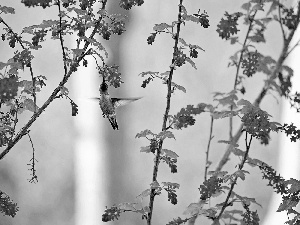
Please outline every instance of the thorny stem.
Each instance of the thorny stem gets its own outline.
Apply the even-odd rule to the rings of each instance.
[[[280,55],[278,59],[269,79],[271,81],[276,79],[286,58],[290,54],[289,47],[291,41],[294,36],[295,32],[298,27],[300,20],[300,0],[298,3],[297,16],[297,18],[295,26],[295,29],[291,30],[288,36],[284,41],[284,45]],[[253,103],[253,105],[258,107],[270,88],[271,86],[271,82],[266,82],[266,84],[262,89],[258,96]],[[216,168],[216,171],[221,171],[223,167],[227,162],[231,153],[231,149],[229,145]],[[241,136],[243,127],[243,123],[242,123],[239,128],[235,135],[233,137],[232,141],[233,143],[237,143],[237,142]]]
[[[182,4],[183,0],[180,0],[177,27],[177,32],[176,32],[174,48],[170,71],[167,84],[168,86],[167,99],[167,103],[166,108],[163,119],[162,131],[166,131],[167,129],[167,125],[166,127],[168,117],[169,115],[171,100],[172,89],[171,82],[172,84],[172,79],[175,67],[175,57],[178,50],[179,35],[182,21],[181,23]],[[157,181],[158,168],[160,160],[161,151],[163,143],[163,140],[160,140],[158,148],[156,154],[155,158],[155,162],[153,170],[152,181],[153,182]],[[151,225],[154,201],[156,193],[155,194],[155,189],[151,189],[150,199],[149,204],[149,208],[150,210],[148,214],[147,221],[147,225]]]
[[[61,81],[46,101],[30,119],[21,129],[17,134],[9,143],[5,150],[3,150],[0,154],[0,160],[4,158],[4,157],[15,145],[27,132],[30,127],[55,98],[60,91],[62,87],[66,84],[71,75],[75,72],[81,61],[90,51],[86,51],[90,43],[86,39],[85,44],[85,45],[83,49],[82,54],[76,58],[70,66],[70,69],[67,74],[64,75],[62,80]],[[96,23],[94,28],[89,38],[92,39],[96,33],[98,29],[99,23],[101,22],[102,18],[101,16]],[[103,1],[102,9],[104,9],[107,1]]]
[[[213,138],[212,134],[213,130],[213,125],[214,119],[212,115],[211,117],[211,121],[210,130],[208,143],[207,148],[206,154],[205,167],[205,171],[204,178],[205,182],[207,179],[207,175],[208,169],[210,165],[209,161],[208,158],[209,160],[209,155],[210,145]]]
[[[30,62],[25,66],[29,67],[31,77],[32,81],[32,94],[31,94],[33,98],[34,104],[34,112],[35,114],[37,109],[36,104],[36,91],[35,82],[35,78],[33,74],[33,70],[31,64],[31,62]],[[21,46],[23,50],[28,50],[23,44],[23,43],[20,37],[14,32],[13,31],[11,27],[0,17],[0,23],[3,23],[8,29],[10,33],[12,33]]]
[[[229,201],[230,197],[235,185],[238,178],[238,176],[235,176],[234,180],[232,182],[228,193],[226,199],[223,203],[223,205],[219,214],[214,221],[218,221],[221,217],[225,209],[230,205]],[[248,141],[248,133],[247,131],[245,137],[246,151],[242,160],[240,164],[239,165],[239,170],[242,170],[244,166],[246,160],[248,156],[252,139],[252,134],[250,137],[249,144]]]

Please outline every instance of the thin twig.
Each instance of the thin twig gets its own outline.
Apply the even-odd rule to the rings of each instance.
[[[207,148],[206,154],[205,167],[205,171],[204,178],[205,182],[207,179],[207,175],[208,169],[210,165],[209,161],[208,158],[209,160],[209,155],[210,145],[213,138],[212,134],[213,130],[213,124],[214,120],[213,116],[211,116],[211,120],[210,129],[209,138]]]
[[[215,221],[221,220],[220,219],[225,209],[230,205],[229,202],[230,197],[238,178],[238,176],[235,176],[234,180],[232,182],[228,193],[226,199],[223,203],[222,205],[223,205],[219,214],[216,218]],[[239,170],[242,170],[244,166],[246,160],[248,156],[252,139],[252,134],[250,137],[249,144],[248,141],[248,133],[247,131],[245,137],[246,151],[242,160],[240,164],[239,165]]]
[[[177,32],[176,32],[174,48],[170,71],[168,80],[167,85],[168,85],[167,102],[166,108],[163,120],[162,131],[166,131],[167,129],[167,121],[170,109],[171,100],[172,88],[172,79],[175,67],[175,60],[176,54],[178,50],[179,35],[182,21],[181,23],[182,4],[183,0],[180,0],[177,27]],[[160,160],[161,150],[162,150],[163,140],[160,140],[158,149],[157,150],[155,158],[155,164],[153,168],[152,182],[158,181],[157,180],[158,168]],[[149,208],[150,210],[148,214],[147,221],[147,225],[151,225],[154,201],[156,193],[155,194],[155,189],[151,189],[150,199],[149,204]]]
[[[59,19],[60,17],[59,22],[59,37],[62,50],[63,56],[64,67],[65,75],[67,74],[66,56],[65,50],[63,42],[62,31],[63,31],[62,28],[62,18],[61,9],[60,0],[58,0],[57,3],[59,11]]]
[[[239,76],[239,72],[240,68],[243,58],[243,56],[249,35],[252,29],[252,25],[257,12],[257,10],[255,10],[255,12],[252,17],[249,15],[250,24],[249,25],[248,30],[243,43],[242,48],[240,55],[240,56],[237,67],[235,78],[234,87],[233,89],[236,90],[237,82],[237,80]],[[229,140],[232,141],[233,137],[233,133],[232,135],[233,129],[233,116],[229,117]],[[233,109],[233,106],[231,104],[230,108],[232,112]]]
[[[91,50],[86,51],[90,43],[89,41],[85,40],[85,45],[81,55],[77,57],[76,58],[72,64],[70,65],[70,69],[67,74],[66,74],[58,85],[46,101],[39,109],[21,129],[13,139],[9,143],[5,150],[3,150],[0,154],[0,161],[7,154],[24,135],[26,135],[27,131],[30,127],[42,113],[56,97],[58,93],[59,93],[61,89],[67,82],[71,75],[75,72],[81,61],[87,54]],[[89,38],[93,38],[95,34],[102,19],[102,15],[100,17],[96,23],[94,28]],[[104,8],[106,4],[107,1],[103,1],[103,5],[102,8]]]
[[[282,22],[281,9],[281,5],[279,1],[278,2],[278,8],[279,22],[283,37],[284,42],[286,40],[286,36],[283,26]]]

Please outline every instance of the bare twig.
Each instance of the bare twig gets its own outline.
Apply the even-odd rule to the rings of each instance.
[[[171,100],[172,88],[172,79],[175,67],[175,60],[176,54],[178,50],[179,35],[182,21],[181,23],[182,4],[183,0],[180,0],[178,17],[177,28],[176,36],[174,37],[175,41],[173,55],[170,70],[168,81],[167,83],[168,87],[167,100],[167,104],[163,120],[162,131],[166,131],[167,129],[167,121],[170,109]],[[152,182],[158,181],[157,180],[158,168],[160,160],[161,151],[163,143],[163,140],[160,140],[158,149],[157,150],[155,158],[155,164],[153,169]],[[148,214],[147,221],[147,225],[151,225],[152,216],[153,210],[153,206],[156,193],[155,194],[155,189],[151,189],[150,199],[149,204],[149,208],[150,210]]]
[[[209,160],[209,155],[210,145],[213,138],[212,134],[213,130],[213,125],[214,119],[212,115],[211,117],[211,121],[210,130],[208,143],[207,148],[206,154],[205,167],[205,171],[204,178],[205,182],[207,179],[207,175],[208,169],[210,165],[209,161],[208,158]]]
[[[66,57],[65,49],[64,47],[62,33],[62,18],[61,9],[60,0],[58,0],[57,3],[59,11],[59,19],[60,17],[59,22],[59,37],[62,50],[63,56],[64,67],[65,75],[66,77],[67,72]]]

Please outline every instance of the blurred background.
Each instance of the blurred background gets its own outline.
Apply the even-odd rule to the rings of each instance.
[[[141,86],[143,79],[138,74],[145,71],[166,72],[170,67],[174,41],[167,35],[158,35],[152,46],[147,44],[147,38],[150,34],[154,25],[163,22],[170,23],[177,19],[178,2],[173,0],[151,0],[129,11],[120,9],[118,5],[119,1],[109,1],[109,12],[127,14],[130,21],[126,24],[127,31],[122,36],[113,36],[110,41],[102,40],[110,55],[108,65],[119,65],[125,83],[118,89],[109,88],[112,97],[143,97],[142,99],[118,110],[119,131],[113,131],[107,119],[103,118],[98,103],[88,99],[99,95],[98,88],[101,81],[91,59],[88,68],[82,68],[72,75],[67,85],[70,92],[70,96],[79,107],[79,114],[75,117],[71,117],[71,106],[67,99],[56,99],[29,129],[36,150],[38,183],[29,183],[30,175],[28,163],[32,156],[31,143],[26,135],[0,163],[0,190],[8,194],[18,205],[20,210],[15,218],[1,217],[0,225],[46,225],[50,224],[79,225],[105,224],[100,220],[105,208],[123,202],[137,202],[136,196],[149,187],[152,179],[153,155],[140,153],[140,147],[148,145],[147,139],[136,139],[135,135],[142,130],[149,129],[155,133],[160,132],[166,104],[166,86],[158,81],[151,82],[144,90]],[[186,65],[176,70],[174,76],[174,82],[185,87],[188,92],[175,91],[172,97],[170,114],[175,114],[188,104],[196,105],[201,102],[213,104],[213,92],[228,92],[232,90],[235,72],[233,68],[227,68],[230,56],[238,49],[218,37],[216,28],[225,11],[232,13],[240,10],[240,6],[246,1],[236,0],[210,1],[184,1],[185,6],[190,14],[206,10],[209,16],[210,26],[207,30],[194,23],[187,23],[182,28],[181,36],[189,43],[198,45],[206,51],[200,53],[195,61],[198,70]],[[178,153],[178,174],[171,174],[168,166],[162,163],[159,169],[158,182],[179,182],[178,204],[174,206],[168,202],[166,192],[156,198],[154,204],[153,224],[165,224],[180,216],[189,204],[198,201],[199,195],[198,188],[204,179],[205,155],[209,135],[210,117],[208,113],[197,116],[196,125],[180,131],[173,131],[177,140],[167,139],[163,146]],[[59,41],[50,40],[43,43],[43,48],[34,52],[35,58],[32,63],[35,75],[43,75],[47,77],[47,85],[38,96],[37,101],[38,106],[42,105],[60,81],[63,74],[62,56]],[[18,1],[1,0],[0,4],[16,8],[16,15],[0,15],[19,34],[23,27],[39,24],[44,20],[55,18],[58,14],[57,7],[43,9],[39,7],[27,8]],[[259,169],[245,166],[250,173],[244,182],[238,185],[235,191],[240,195],[255,198],[263,207],[255,206],[251,209],[257,210],[262,221],[267,218],[269,205],[272,201],[272,189],[266,186],[268,182],[262,181]],[[271,143],[267,146],[261,146],[258,140],[253,140],[250,156],[264,161],[276,169],[280,169],[279,147],[281,140],[288,140],[278,134],[271,134]],[[213,131],[214,138],[211,146],[210,159],[213,163],[209,169],[214,170],[227,146],[216,141],[228,139],[228,120],[215,120]],[[259,45],[259,52],[277,59],[282,46],[279,24],[271,24],[266,33],[267,44]],[[262,102],[261,108],[273,116],[273,121],[298,122],[300,117],[281,119],[281,102],[278,96],[267,95]],[[263,86],[264,75],[257,74],[245,83],[246,93],[244,98],[252,102]],[[145,224],[140,215],[129,213],[121,214],[120,220],[107,223],[116,225]],[[5,42],[0,42],[1,61],[5,62],[11,57],[14,50],[9,48]],[[233,172],[239,160],[233,156],[224,169]],[[19,128],[28,121],[32,113],[27,111],[21,115]],[[201,218],[195,224],[210,224],[208,220]],[[24,71],[24,79],[29,77],[29,71]],[[239,122],[236,118],[234,129],[238,128]],[[246,31],[245,27],[240,34],[242,38]],[[141,203],[148,206],[148,198]]]

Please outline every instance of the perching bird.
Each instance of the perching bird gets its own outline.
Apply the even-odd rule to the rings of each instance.
[[[111,98],[108,92],[108,85],[104,82],[100,85],[99,89],[100,93],[100,98],[95,98],[99,100],[99,104],[103,114],[102,114],[104,118],[107,117],[111,124],[114,130],[117,129],[118,131],[118,126],[117,122],[115,109],[120,106],[122,106],[137,100],[141,98]]]

